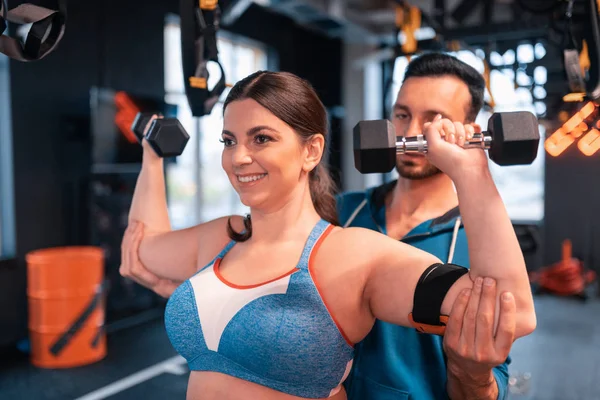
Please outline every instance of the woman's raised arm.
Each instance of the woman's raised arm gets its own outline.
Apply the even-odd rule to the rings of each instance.
[[[456,299],[462,289],[471,288],[477,278],[491,277],[496,281],[497,293],[497,311],[500,305],[500,296],[505,292],[511,292],[515,298],[516,310],[516,337],[526,336],[535,329],[536,319],[532,295],[524,258],[509,217],[489,171],[487,158],[483,150],[463,148],[455,144],[454,136],[462,134],[464,140],[464,126],[437,117],[433,123],[426,124],[425,134],[428,144],[428,157],[437,167],[450,176],[456,186],[461,214],[464,223],[469,246],[470,270],[468,274],[462,274],[459,268],[453,274],[452,285],[443,289],[437,274],[445,268],[453,269],[444,265],[436,267],[437,271],[428,276],[422,274],[434,264],[444,264],[439,260],[424,252],[376,233],[359,232],[358,242],[371,253],[368,278],[365,287],[365,296],[375,317],[394,323],[411,326],[407,315],[413,311],[415,290],[418,282],[424,290],[419,295],[420,299],[429,299],[424,302],[430,302],[436,291],[443,290],[443,300],[439,313],[444,316],[449,314]],[[499,313],[497,312],[493,327],[497,326]],[[422,285],[421,278],[428,285]],[[436,283],[432,284],[432,279],[437,279]]]
[[[145,268],[159,277],[179,281],[183,281],[190,277],[196,272],[198,267],[207,263],[226,245],[229,240],[226,227],[229,217],[224,217],[185,229],[173,231],[169,220],[163,164],[163,159],[157,156],[145,139],[142,144],[143,148],[143,156],[142,169],[137,181],[129,214],[129,223],[136,221],[143,223],[145,227],[139,250],[139,257]],[[232,220],[232,225],[237,231],[243,226],[242,217],[234,216]]]

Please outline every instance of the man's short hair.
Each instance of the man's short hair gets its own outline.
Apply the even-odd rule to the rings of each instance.
[[[483,106],[484,100],[485,81],[482,75],[472,67],[464,62],[448,54],[432,52],[423,54],[412,60],[409,64],[405,72],[403,82],[412,77],[430,77],[453,76],[461,80],[467,85],[471,98],[471,102],[467,111],[467,122],[474,122],[480,110]]]

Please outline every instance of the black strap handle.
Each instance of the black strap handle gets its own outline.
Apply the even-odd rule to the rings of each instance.
[[[6,21],[7,15],[6,16],[7,10],[7,6],[5,2],[5,0],[0,1],[0,35],[2,34],[7,27]]]
[[[7,35],[0,35],[0,52],[16,60],[28,62],[40,60],[55,50],[63,36],[65,31],[66,19],[66,0],[54,0],[55,9],[35,5],[28,3],[21,4],[9,11],[3,0],[2,5],[2,16],[0,19],[0,29],[3,23],[6,28],[6,21],[18,24],[32,24],[24,45],[18,40]]]
[[[218,58],[217,33],[220,26],[220,9],[216,1],[210,2],[212,6],[202,8],[196,0],[180,0],[181,35],[182,57],[183,71],[186,94],[193,116],[200,117],[210,114],[214,106],[218,101],[220,96],[226,88],[224,70]],[[221,74],[219,81],[212,89],[208,88],[209,73],[207,68],[210,61],[215,62],[219,67]]]
[[[599,12],[597,0],[586,0],[586,13],[589,20],[585,27],[584,34],[588,47],[588,53],[590,61],[590,68],[588,72],[588,78],[586,82],[587,97],[597,102],[600,98],[600,35]]]

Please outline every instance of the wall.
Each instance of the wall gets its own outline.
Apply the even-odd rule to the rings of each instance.
[[[328,38],[302,28],[283,16],[256,6],[251,6],[241,18],[231,25],[224,28],[230,31],[267,44],[277,53],[278,70],[291,72],[311,82],[326,108],[330,111],[330,151],[328,158],[331,168],[332,175],[337,186],[341,188],[343,184],[339,172],[343,170],[342,163],[343,154],[341,150],[342,144],[342,135],[347,134],[343,126],[346,103],[346,99],[342,100],[342,81],[342,68],[343,46],[340,40]]]
[[[13,340],[25,334],[26,305],[25,300],[26,279],[24,258],[27,252],[41,248],[85,243],[87,239],[76,233],[72,225],[73,201],[68,192],[76,174],[84,174],[85,160],[81,155],[88,143],[87,119],[89,112],[89,91],[91,86],[102,86],[160,99],[164,96],[163,28],[166,13],[178,13],[178,2],[129,0],[125,1],[108,0],[100,2],[69,2],[66,33],[57,50],[40,62],[26,63],[11,61],[10,70],[14,173],[17,272],[12,271],[8,280],[0,279],[0,304],[17,304],[22,319],[3,318],[2,325],[8,342],[13,331]],[[293,72],[310,80],[316,88],[326,106],[335,106],[341,103],[339,70],[341,50],[339,43],[302,30],[285,18],[265,12],[255,5],[230,28],[232,32],[246,34],[271,46],[278,52],[280,69]],[[9,1],[9,9],[21,2]],[[12,291],[4,290],[3,285],[11,286]]]
[[[366,55],[377,51],[376,47],[371,45],[352,43],[346,43],[344,47],[342,72],[343,80],[343,101],[345,113],[342,142],[342,183],[345,191],[363,190],[368,187],[374,186],[383,182],[383,174],[362,174],[356,170],[354,164],[353,141],[353,128],[361,120],[381,119],[383,107],[383,84],[382,69],[379,63],[373,62],[357,67],[356,62]]]
[[[69,2],[67,27],[65,35],[57,50],[40,62],[32,63],[11,62],[12,113],[15,184],[17,256],[22,257],[28,251],[42,247],[63,245],[66,241],[67,223],[62,205],[65,200],[62,188],[64,181],[64,169],[69,167],[69,158],[76,155],[63,153],[68,140],[83,140],[86,132],[81,132],[82,137],[67,138],[65,134],[64,117],[73,115],[84,116],[89,113],[89,90],[92,85],[101,85],[161,98],[163,94],[162,28],[164,16],[168,9],[159,5],[150,8],[142,1],[108,2]]]
[[[278,54],[279,70],[291,72],[309,80],[315,88],[325,106],[330,107],[341,105],[341,74],[340,76],[342,47],[339,40],[325,38],[320,35],[301,28],[284,16],[265,10],[257,6],[251,6],[242,17],[230,26],[223,28],[229,31],[243,35],[270,45]]]
[[[24,258],[28,251],[41,248],[85,243],[86,237],[74,237],[71,218],[73,203],[68,190],[74,176],[86,173],[75,169],[81,167],[82,151],[88,141],[87,117],[89,113],[89,91],[91,86],[102,85],[161,98],[163,94],[162,28],[165,14],[170,11],[165,2],[158,2],[152,7],[141,1],[118,2],[111,0],[103,2],[69,2],[66,32],[57,50],[39,62],[23,63],[11,60],[10,71],[14,173],[14,185],[17,267],[10,270],[10,279],[0,281],[0,286],[10,286],[10,291],[0,289],[2,305],[9,302],[22,312],[10,316],[20,315],[21,319],[3,317],[4,342],[8,342],[12,331],[14,340],[25,333],[26,303],[25,299],[26,279]],[[75,118],[77,129],[72,130],[66,120]],[[18,3],[9,0],[9,9]]]
[[[543,261],[545,266],[559,261],[561,257],[561,245],[563,240],[568,239],[572,241],[574,256],[583,260],[588,267],[600,272],[600,219],[600,151],[590,157],[583,156],[574,144],[557,158],[546,156],[545,201],[545,217],[543,229],[544,254]]]

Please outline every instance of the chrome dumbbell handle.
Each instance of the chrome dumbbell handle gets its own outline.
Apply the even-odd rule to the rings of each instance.
[[[396,153],[404,154],[405,153],[427,153],[427,141],[423,135],[416,135],[418,136],[404,137],[400,136],[396,137]],[[490,148],[492,143],[492,137],[483,133],[475,133],[471,139],[465,142],[463,148],[467,149],[470,148],[480,148],[486,150]]]

